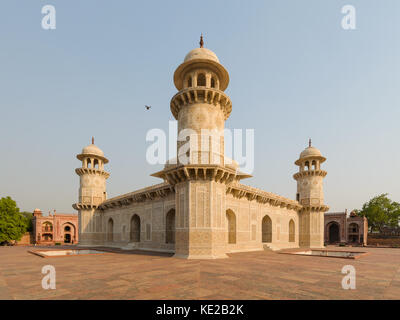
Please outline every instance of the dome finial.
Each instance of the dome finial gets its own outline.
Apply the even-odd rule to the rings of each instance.
[[[309,138],[309,147],[311,147],[311,138]]]
[[[201,48],[203,48],[204,45],[203,36],[201,32],[200,43],[199,41],[200,47]]]
[[[94,146],[94,137],[92,135],[92,143]]]

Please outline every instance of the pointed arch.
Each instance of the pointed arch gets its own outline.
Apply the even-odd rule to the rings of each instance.
[[[53,232],[53,225],[50,221],[46,221],[42,223],[42,232]]]
[[[140,236],[141,224],[140,217],[136,214],[135,214],[131,217],[130,226],[130,240],[133,242],[140,242]]]
[[[74,243],[76,239],[76,230],[75,226],[71,223],[69,222],[67,222],[62,225],[62,236],[64,240],[64,243]]]
[[[211,77],[211,88],[215,88],[216,86],[216,85],[214,77]]]
[[[340,224],[335,221],[331,221],[327,226],[328,235],[328,239],[329,243],[335,243],[339,242],[341,237],[340,234]]]
[[[200,86],[206,86],[206,78],[204,73],[199,73],[197,77],[197,84],[198,88]]]
[[[272,242],[272,222],[271,218],[267,215],[265,215],[262,220],[262,242],[264,243],[268,243]]]

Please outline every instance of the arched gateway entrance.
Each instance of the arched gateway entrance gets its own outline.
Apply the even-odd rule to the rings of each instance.
[[[272,242],[272,222],[271,218],[267,215],[266,214],[262,220],[262,242],[264,243],[268,243]]]
[[[67,234],[64,235],[64,243],[71,243],[71,235],[67,233]]]
[[[140,242],[140,221],[140,217],[136,214],[132,216],[130,226],[131,224],[130,231],[130,240],[133,242]]]
[[[340,241],[340,228],[338,223],[334,222],[328,226],[329,239],[329,243],[335,243]]]

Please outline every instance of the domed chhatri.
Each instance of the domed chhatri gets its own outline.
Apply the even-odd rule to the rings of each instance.
[[[316,148],[311,146],[312,147],[308,147],[303,151],[301,152],[300,157],[300,158],[304,158],[312,156],[322,156],[322,155],[319,149]]]
[[[94,144],[90,144],[82,149],[82,154],[91,155],[93,155],[104,156],[104,152],[99,148],[95,145]]]
[[[80,243],[84,245],[87,243],[88,239],[87,233],[90,233],[94,231],[95,209],[103,202],[107,199],[106,185],[106,181],[109,177],[109,173],[105,171],[104,165],[109,161],[104,157],[103,151],[94,144],[94,139],[92,136],[92,143],[82,149],[82,153],[77,155],[77,159],[82,160],[82,166],[74,170],[80,178],[79,198],[78,202],[73,204],[74,209],[78,210],[79,224],[79,236]]]
[[[208,49],[204,48],[204,43],[203,36],[201,33],[200,41],[199,43],[200,47],[192,50],[187,54],[184,60],[184,62],[186,62],[190,60],[199,59],[212,60],[219,63],[218,57],[217,57],[215,53]]]
[[[33,216],[42,216],[42,211],[38,208],[36,208],[33,213]]]
[[[101,158],[104,162],[104,163],[108,163],[108,159],[104,157],[104,152],[94,144],[94,139],[92,136],[92,144],[89,145],[83,148],[81,154],[78,154],[77,157],[79,160],[83,160],[84,158],[89,156],[93,156]]]
[[[174,74],[174,84],[178,90],[182,90],[185,86],[185,82],[189,72],[194,69],[200,69],[205,68],[209,69],[214,72],[218,80],[218,90],[224,91],[227,87],[229,83],[229,75],[226,69],[220,63],[218,58],[216,54],[212,51],[208,49],[203,47],[204,41],[201,35],[200,43],[200,47],[192,50],[185,56],[184,61],[176,70]]]
[[[327,174],[327,171],[321,169],[321,165],[326,159],[317,148],[311,146],[311,138],[309,141],[309,146],[301,153],[299,159],[294,163],[299,167],[299,171],[292,176],[297,182],[297,187],[296,200],[302,205],[305,210],[312,210],[309,212],[325,212],[330,208],[324,204],[323,180]],[[323,238],[315,225],[312,225],[314,230],[310,230],[311,239],[306,240],[317,245],[319,246],[323,246]],[[313,234],[318,234],[318,241],[313,241]],[[307,219],[311,217],[306,217]]]
[[[311,145],[311,138],[309,141],[309,146],[304,150],[301,153],[298,160],[296,160],[295,164],[298,165],[299,165],[305,160],[313,158],[314,159],[318,159],[322,164],[326,159],[326,158],[322,156],[322,155],[319,149],[316,148]]]

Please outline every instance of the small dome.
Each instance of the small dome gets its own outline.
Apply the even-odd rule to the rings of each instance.
[[[224,91],[227,87],[229,83],[229,75],[227,71],[220,63],[218,58],[214,52],[208,49],[203,47],[204,43],[202,36],[201,36],[199,44],[201,46],[192,50],[185,56],[183,63],[178,66],[174,73],[174,82],[175,86],[178,90],[182,90],[184,86],[184,78],[186,74],[194,69],[201,69],[205,68],[210,69],[217,75],[219,82],[219,90]]]
[[[33,211],[36,212],[40,212],[42,211],[38,208],[37,208]]]
[[[206,48],[196,48],[192,50],[185,56],[184,62],[185,62],[196,59],[200,59],[211,60],[219,63],[219,59],[218,58],[214,52]]]
[[[300,155],[300,159],[313,156],[318,157],[322,157],[321,151],[316,148],[311,146],[309,147],[307,147]]]
[[[323,157],[319,149],[315,148],[316,147],[311,146],[311,142],[310,140],[309,146],[303,151],[301,153],[298,160],[294,161],[296,165],[300,165],[305,159],[312,158],[319,159],[321,164],[323,162],[327,159],[324,157]]]
[[[94,138],[92,138],[92,144],[89,145],[83,148],[81,154],[78,154],[76,158],[82,161],[83,161],[83,159],[88,157],[91,156],[96,156],[104,161],[104,163],[108,163],[108,159],[105,158],[104,153],[103,151],[94,144]]]
[[[84,155],[88,154],[89,155],[98,155],[96,156],[104,157],[104,152],[95,145],[93,144],[91,144],[82,149],[82,154]]]
[[[356,210],[352,210],[350,213],[350,217],[354,217],[358,216],[358,215]]]

